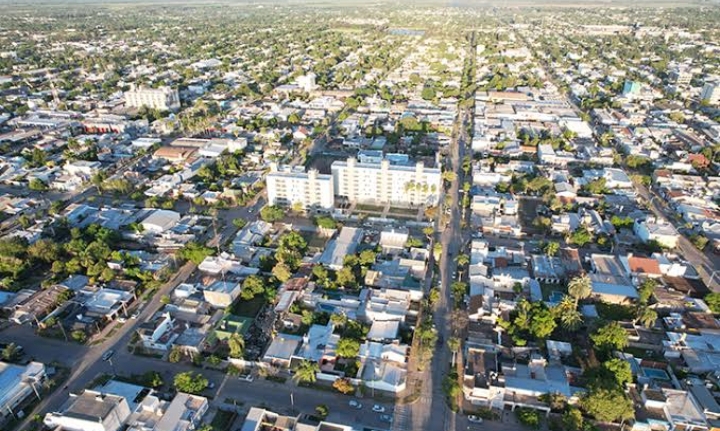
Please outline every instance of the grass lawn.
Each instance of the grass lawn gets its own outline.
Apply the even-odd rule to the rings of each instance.
[[[382,213],[384,209],[384,207],[380,206],[365,204],[357,204],[355,207],[356,210],[362,211],[375,212]]]
[[[218,410],[215,415],[211,423],[211,425],[214,431],[223,431],[228,430],[234,421],[237,416],[236,412],[227,411],[223,410]]]
[[[243,317],[255,318],[266,303],[266,299],[260,294],[251,300],[243,300],[241,299],[232,306],[232,314]]]

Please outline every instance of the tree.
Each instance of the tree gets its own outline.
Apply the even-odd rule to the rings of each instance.
[[[710,293],[704,297],[704,300],[712,312],[716,314],[720,314],[720,293],[714,292]]]
[[[654,292],[654,290],[657,285],[656,281],[648,278],[642,282],[638,288],[639,303],[644,305],[648,303]]]
[[[597,348],[604,350],[623,350],[628,344],[628,337],[626,332],[618,322],[611,322],[601,327],[594,333],[590,337]]]
[[[187,371],[175,375],[174,380],[174,386],[177,391],[193,394],[198,394],[207,388],[209,381],[199,373],[194,373],[191,371]]]
[[[708,238],[703,235],[699,234],[692,234],[689,238],[693,245],[700,250],[704,250],[707,245],[709,241]]]
[[[329,414],[329,410],[327,406],[325,405],[320,405],[316,406],[315,411],[318,417],[322,418],[320,419],[326,419]]]
[[[619,386],[623,387],[627,384],[632,382],[632,372],[631,368],[630,363],[624,360],[617,358],[613,358],[609,360],[604,362],[602,366],[606,370],[613,376],[616,382]]]
[[[585,396],[581,400],[580,405],[587,413],[599,421],[606,422],[625,420],[634,418],[634,410],[632,402],[628,399],[622,391],[618,389],[612,389],[598,388],[592,390]]]
[[[571,407],[565,411],[562,417],[562,421],[563,427],[566,431],[580,431],[585,428],[583,426],[584,420],[581,411],[575,407]]]
[[[354,391],[355,387],[350,383],[349,379],[345,378],[338,378],[340,379],[336,379],[332,386],[337,390],[342,393],[344,394],[348,394]]]
[[[540,413],[535,409],[523,407],[515,408],[515,413],[517,418],[520,423],[533,429],[540,429],[541,418]]]
[[[58,260],[62,251],[61,246],[55,242],[47,239],[41,239],[30,245],[27,249],[28,256],[33,259],[48,263],[52,263]]]
[[[445,171],[441,174],[441,178],[445,181],[448,182],[452,182],[456,180],[457,179],[457,175],[455,172],[451,171]]]
[[[336,229],[338,225],[337,221],[331,217],[327,216],[317,216],[314,220],[315,224],[319,227],[325,229]]]
[[[2,351],[2,356],[3,360],[10,362],[14,361],[18,358],[20,351],[18,347],[15,343],[9,343]]]
[[[640,306],[637,311],[636,321],[642,325],[647,328],[651,328],[655,325],[658,315],[656,311],[646,306]]]
[[[456,281],[451,284],[451,289],[454,300],[458,307],[462,302],[467,291],[468,287],[467,283],[459,281]]]
[[[262,277],[257,275],[250,275],[243,281],[241,293],[240,295],[242,299],[247,300],[251,300],[256,296],[263,293],[265,290],[265,283]]]
[[[292,277],[292,271],[288,265],[284,263],[280,262],[273,267],[272,272],[274,277],[281,282],[284,282],[288,280]]]
[[[586,274],[582,274],[584,275],[574,277],[568,284],[568,291],[569,295],[575,299],[576,305],[581,300],[589,297],[592,293],[592,286],[590,278]]]
[[[359,257],[360,265],[366,267],[372,265],[376,262],[376,253],[372,250],[364,250],[360,253]]]
[[[563,411],[567,403],[567,398],[562,394],[558,392],[551,392],[543,394],[539,397],[539,401],[546,403],[553,411]]]
[[[338,312],[331,314],[330,319],[330,320],[335,326],[342,327],[347,323],[347,316],[342,312]]]
[[[359,341],[351,338],[340,338],[337,347],[336,352],[339,357],[348,358],[354,358],[358,356],[360,348],[360,344]]]
[[[181,361],[183,357],[183,353],[182,349],[178,346],[173,346],[168,356],[168,361],[171,363],[177,363]]]
[[[232,358],[242,358],[244,353],[245,346],[245,342],[242,336],[238,334],[233,334],[228,338],[227,342],[229,349],[229,356]]]
[[[307,360],[303,360],[294,370],[293,380],[300,383],[314,383],[316,380],[316,375],[320,370],[318,364],[312,361]]]
[[[280,220],[284,217],[285,213],[283,209],[277,206],[265,206],[260,213],[261,219],[269,223],[273,223]]]
[[[177,253],[180,258],[184,260],[190,261],[198,265],[204,261],[206,257],[213,255],[213,249],[210,248],[193,241],[189,241],[182,249],[180,249]]]
[[[346,266],[339,270],[336,274],[336,281],[338,285],[347,288],[355,288],[357,284],[355,273],[351,267]]]
[[[560,247],[560,243],[553,241],[549,241],[544,245],[543,250],[547,256],[551,257],[555,256],[558,252]]]
[[[151,388],[158,388],[163,385],[163,381],[161,376],[159,372],[155,371],[147,371],[141,376],[141,380],[143,385]]]
[[[41,180],[37,178],[33,178],[29,183],[28,186],[30,190],[43,192],[48,190],[48,187],[46,183]]]
[[[459,254],[456,259],[457,265],[460,266],[465,266],[469,264],[470,263],[470,259],[468,255],[464,254]]]
[[[571,233],[569,237],[569,241],[579,246],[579,247],[583,247],[592,241],[593,237],[592,235],[585,226],[581,226]]]
[[[87,336],[85,332],[81,330],[76,330],[71,333],[71,338],[75,341],[82,344],[87,340]]]
[[[569,331],[575,331],[581,326],[583,321],[581,313],[577,310],[577,305],[573,299],[568,296],[564,296],[560,303],[556,306],[555,310],[558,317],[563,328]]]

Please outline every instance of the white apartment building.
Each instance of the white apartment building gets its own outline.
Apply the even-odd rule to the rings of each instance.
[[[134,88],[124,93],[125,103],[125,107],[135,107],[139,108],[144,107],[161,110],[176,110],[180,108],[180,102],[178,90],[167,87],[161,87],[159,88]]]
[[[332,209],[334,204],[334,196],[333,179],[331,175],[324,175],[315,170],[305,172],[303,168],[294,168],[287,166],[279,167],[275,164],[271,164],[271,172],[267,174],[266,181],[269,205],[288,206],[300,205],[304,209],[315,208]]]
[[[386,159],[378,163],[365,163],[359,162],[354,158],[348,158],[346,162],[334,161],[331,168],[335,194],[355,202],[377,204],[418,205],[437,205],[442,181],[440,168],[426,168],[421,161],[414,166],[400,165],[393,165]]]
[[[715,84],[709,83],[704,85],[700,97],[702,101],[706,102],[711,105],[716,105],[720,104],[720,84]]]

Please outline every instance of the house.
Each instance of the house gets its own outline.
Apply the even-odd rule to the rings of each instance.
[[[304,416],[284,416],[261,408],[251,407],[240,430],[241,431],[341,431],[353,431],[353,427],[339,424],[316,420],[312,421]]]
[[[177,212],[169,210],[156,209],[149,212],[148,215],[139,223],[143,228],[144,232],[150,233],[155,235],[159,235],[171,229],[178,224],[182,216]]]
[[[480,346],[473,344],[468,344],[464,356],[465,361],[464,365],[463,388],[463,392],[465,399],[473,405],[491,408],[503,408],[504,393],[504,389],[497,380],[498,374],[497,369],[498,359],[497,354],[492,348]]]
[[[637,290],[626,276],[625,271],[620,261],[616,256],[601,254],[591,254],[591,264],[593,271],[589,274],[591,281],[593,296],[603,301],[613,303],[621,303],[634,300],[638,298]]]
[[[409,232],[407,228],[398,228],[393,227],[389,228],[386,228],[381,231],[379,244],[381,247],[384,254],[396,254],[401,252],[405,249],[409,236]]]
[[[668,431],[693,430],[700,431],[709,429],[705,416],[692,394],[686,391],[677,389],[644,387],[642,388],[632,387],[630,393],[636,407],[636,420],[632,427],[633,431],[663,430]]]
[[[407,378],[407,371],[405,366],[394,362],[369,359],[363,363],[359,374],[365,386],[372,389],[393,393],[397,393],[401,392],[406,388]]]
[[[55,428],[60,427],[65,431],[118,431],[122,429],[125,422],[131,414],[131,410],[128,401],[125,397],[92,390],[85,390],[80,394],[71,396],[65,405],[58,412],[51,412],[46,415],[43,421],[46,427]]]
[[[153,154],[153,159],[161,159],[173,164],[183,164],[189,161],[192,156],[198,151],[198,148],[191,147],[169,146],[158,148]]]
[[[9,320],[17,324],[21,324],[41,319],[64,302],[63,298],[67,298],[67,294],[68,290],[62,286],[54,285],[47,289],[37,291],[23,302],[16,306]]]
[[[663,274],[658,260],[651,258],[635,256],[631,254],[625,256],[620,256],[620,260],[628,275],[634,278],[660,278]]]
[[[224,281],[218,280],[203,289],[203,294],[205,301],[215,307],[222,308],[226,308],[230,306],[240,294],[241,288],[240,284],[236,282]]]
[[[400,322],[396,320],[390,320],[388,321],[374,321],[367,335],[367,339],[370,340],[380,342],[390,342],[397,339],[398,337]]]
[[[16,409],[28,399],[32,397],[38,397],[37,390],[45,380],[46,374],[46,369],[44,364],[39,362],[30,362],[25,365],[20,365],[12,364],[0,361],[0,419],[16,414]]]
[[[207,398],[182,392],[178,392],[170,402],[164,401],[152,394],[145,397],[127,420],[128,431],[188,431],[198,428],[204,415],[210,407]]]
[[[343,227],[337,237],[329,241],[319,260],[320,263],[332,269],[337,270],[341,269],[344,264],[344,260],[346,256],[354,254],[363,238],[364,232],[361,228]]]
[[[663,340],[664,352],[664,356],[669,359],[673,359],[682,358],[690,372],[697,373],[716,372],[720,367],[720,353],[714,346],[720,345],[720,334],[714,334],[706,331],[702,331],[698,334],[693,334],[673,332],[666,332],[668,340]]]
[[[149,320],[140,325],[137,332],[144,348],[163,351],[169,351],[178,334],[173,331],[175,327],[175,322],[168,311],[164,313],[158,313]]]
[[[366,320],[370,322],[385,321],[404,321],[410,310],[411,294],[405,290],[387,289],[366,289],[361,293],[361,297],[365,297],[361,311],[361,313]]]
[[[643,242],[656,241],[662,246],[668,248],[673,249],[677,248],[680,236],[676,229],[671,224],[664,221],[657,220],[653,217],[648,217],[644,220],[636,219],[633,226],[633,231]]]
[[[291,367],[291,363],[294,357],[303,342],[303,338],[302,336],[279,333],[273,340],[263,356],[263,361],[274,366],[287,369]]]

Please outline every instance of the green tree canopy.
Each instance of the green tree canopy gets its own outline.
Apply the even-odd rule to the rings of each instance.
[[[174,381],[174,386],[177,391],[193,394],[198,394],[205,390],[209,384],[208,380],[199,373],[194,373],[190,371],[175,374]]]

